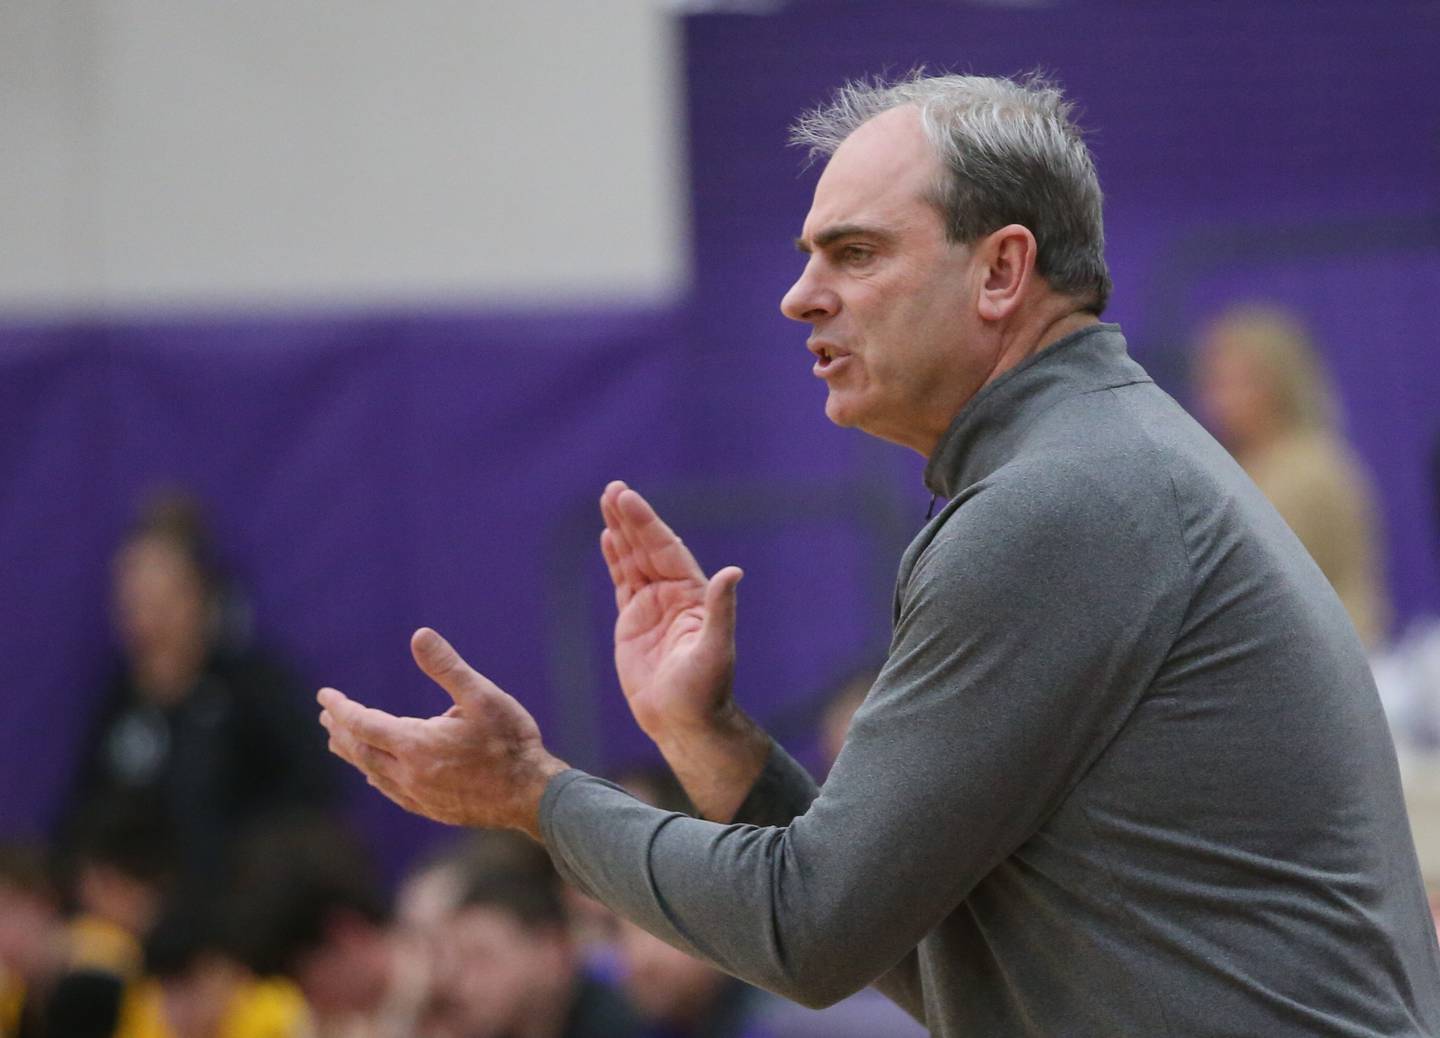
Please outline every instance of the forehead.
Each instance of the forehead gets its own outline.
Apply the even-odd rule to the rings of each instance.
[[[921,220],[937,220],[929,195],[940,173],[938,160],[923,129],[918,107],[905,106],[884,112],[862,124],[836,150],[819,179],[803,233],[806,240],[823,233],[827,226],[842,224],[876,225],[894,227]]]
[[[472,949],[480,947],[500,949],[513,949],[532,932],[514,914],[498,906],[489,904],[475,904],[458,908],[449,919],[450,934]]]

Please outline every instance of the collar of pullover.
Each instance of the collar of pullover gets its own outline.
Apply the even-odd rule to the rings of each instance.
[[[1012,452],[1019,435],[1036,417],[1059,401],[1085,393],[1150,380],[1144,370],[1129,357],[1119,325],[1098,323],[1074,332],[1033,355],[982,388],[958,413],[927,463],[923,480],[930,491],[948,499],[999,467]]]

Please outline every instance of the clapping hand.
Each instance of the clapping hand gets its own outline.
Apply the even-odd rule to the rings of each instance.
[[[654,740],[701,814],[714,820],[730,821],[753,784],[770,752],[769,738],[736,706],[732,694],[735,653],[736,588],[744,573],[737,567],[725,567],[707,579],[691,552],[638,493],[619,481],[608,484],[600,500],[605,526],[600,542],[615,590],[618,613],[615,632],[615,662],[620,683],[636,722]]]
[[[744,574],[736,567],[725,567],[708,580],[690,551],[640,494],[618,481],[608,484],[600,500],[605,526],[600,543],[615,589],[618,614],[615,632],[615,662],[620,683],[638,725],[658,741],[674,730],[704,726],[730,703],[735,651],[736,586]]]
[[[322,707],[321,724],[329,731],[329,748],[364,773],[369,783],[402,807],[429,818],[454,825],[518,828],[539,839],[538,806],[548,780],[567,766],[546,751],[532,716],[514,699],[469,666],[439,633],[424,627],[412,636],[411,649],[417,665],[449,695],[454,704],[442,714],[426,719],[399,717],[356,703],[333,688],[322,689],[317,697]]]

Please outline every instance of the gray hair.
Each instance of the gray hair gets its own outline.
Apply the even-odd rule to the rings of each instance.
[[[1112,288],[1104,256],[1102,197],[1093,161],[1060,90],[1036,75],[1022,80],[953,75],[925,76],[917,72],[897,82],[853,81],[840,88],[830,103],[804,114],[791,128],[790,143],[808,148],[811,157],[830,156],[854,130],[874,116],[905,105],[918,107],[925,131],[945,172],[933,198],[952,241],[970,243],[1012,222],[1029,228],[1037,242],[1037,270],[1056,291],[1084,299],[1087,310],[1102,313]]]

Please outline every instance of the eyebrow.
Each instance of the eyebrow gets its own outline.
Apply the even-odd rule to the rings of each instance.
[[[883,242],[890,242],[894,236],[890,232],[874,227],[852,223],[835,225],[822,231],[816,235],[813,245],[805,240],[803,236],[794,239],[795,248],[802,253],[810,253],[813,248],[825,248],[843,239],[851,237],[868,237]]]

